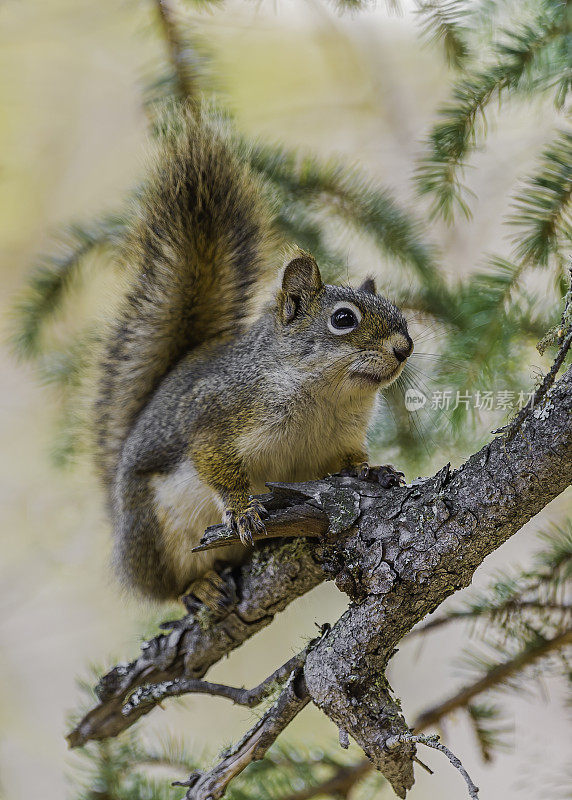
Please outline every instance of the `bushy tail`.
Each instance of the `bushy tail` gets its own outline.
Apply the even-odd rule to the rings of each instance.
[[[151,164],[148,179],[141,194],[123,258],[133,282],[105,339],[95,411],[95,429],[98,464],[107,483],[112,481],[124,441],[141,409],[160,381],[185,354],[207,340],[236,333],[252,310],[255,291],[276,270],[277,244],[274,233],[272,208],[261,184],[238,153],[227,124],[208,110],[172,112],[163,122],[160,144]]]

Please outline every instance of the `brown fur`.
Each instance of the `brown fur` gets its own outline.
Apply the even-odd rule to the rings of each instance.
[[[252,532],[265,530],[251,493],[264,491],[265,481],[308,480],[367,460],[366,435],[378,388],[394,381],[412,344],[402,314],[389,301],[376,294],[372,280],[358,289],[324,285],[313,257],[299,252],[284,269],[281,287],[269,304],[260,308],[258,293],[279,272],[272,260],[277,248],[271,214],[261,185],[236,152],[230,135],[221,122],[187,112],[176,118],[153,165],[124,257],[132,274],[132,285],[116,320],[107,335],[96,407],[98,460],[107,489],[115,531],[115,560],[123,581],[156,598],[174,597],[213,565],[214,555],[191,553],[206,526],[224,519],[247,542]],[[360,323],[353,330],[340,331],[333,327],[332,316],[339,307],[354,309]],[[236,547],[215,555],[231,562],[241,556]]]
[[[135,280],[107,336],[107,345],[100,367],[99,391],[95,410],[98,463],[106,484],[112,483],[123,443],[139,412],[164,375],[187,353],[208,340],[236,334],[254,308],[254,289],[276,272],[277,239],[268,203],[263,201],[260,182],[235,155],[225,121],[207,113],[188,110],[173,120],[165,119],[167,129],[149,167],[150,174],[140,198],[136,216],[122,259]]]

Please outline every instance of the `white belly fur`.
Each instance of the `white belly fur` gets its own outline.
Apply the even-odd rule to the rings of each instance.
[[[175,471],[166,475],[156,475],[151,482],[155,497],[155,512],[161,526],[166,552],[171,555],[173,568],[181,583],[186,581],[190,582],[213,566],[215,560],[236,560],[236,548],[228,548],[197,553],[191,553],[192,548],[197,545],[207,527],[221,522],[224,506],[217,494],[201,480],[189,459],[179,465]]]

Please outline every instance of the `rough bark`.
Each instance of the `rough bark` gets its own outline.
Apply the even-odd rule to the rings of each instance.
[[[280,534],[280,516],[286,508],[292,528],[292,507],[313,520],[315,536],[327,518],[330,529],[318,544],[299,539],[257,550],[237,575],[237,606],[228,614],[214,622],[188,616],[172,624],[172,631],[147,644],[137,662],[117,667],[99,683],[100,703],[68,737],[73,747],[91,739],[115,735],[154,707],[151,700],[122,713],[123,704],[136,686],[170,680],[180,676],[201,677],[211,665],[270,622],[275,613],[328,576],[353,602],[331,631],[308,653],[303,673],[310,698],[342,729],[352,735],[402,798],[413,782],[414,745],[406,736],[409,730],[384,676],[386,665],[402,636],[453,592],[469,584],[473,574],[482,561],[572,482],[572,368],[525,419],[514,436],[499,436],[457,470],[444,467],[435,476],[389,490],[348,478],[332,478],[300,485],[274,487],[268,528]],[[397,747],[387,747],[387,743],[403,742]]]
[[[181,676],[202,678],[211,666],[273,621],[275,615],[296,599],[309,591],[326,578],[308,542],[301,539],[291,542],[273,543],[258,551],[240,568],[237,578],[238,601],[235,607],[220,619],[215,619],[206,611],[188,615],[165,625],[170,631],[143,644],[139,657],[131,663],[118,664],[102,678],[96,688],[99,703],[81,721],[67,737],[71,747],[80,746],[93,739],[102,739],[115,736],[154,708],[153,702],[136,704],[132,703],[124,710],[127,701],[138,687],[171,681]]]
[[[449,594],[469,584],[476,568],[491,553],[572,482],[572,373],[571,369],[552,390],[546,403],[538,407],[513,439],[502,436],[487,445],[456,472],[445,467],[434,478],[370,498],[361,515],[358,528],[343,548],[336,582],[356,601],[308,656],[304,673],[312,699],[327,715],[354,737],[377,767],[389,778],[397,794],[403,797],[412,783],[411,750],[387,753],[386,740],[405,724],[397,714],[383,678],[388,661],[402,637],[423,617],[437,608]]]

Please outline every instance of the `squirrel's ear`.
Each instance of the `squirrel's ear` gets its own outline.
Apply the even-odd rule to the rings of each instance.
[[[282,290],[287,293],[292,295],[299,296],[306,294],[316,294],[322,287],[322,281],[318,266],[313,257],[307,254],[303,254],[293,259],[286,265],[282,282]]]
[[[371,294],[376,294],[376,287],[374,279],[371,277],[367,277],[359,287],[359,291]]]
[[[322,287],[322,279],[316,261],[308,254],[304,253],[290,261],[286,266],[284,271],[281,290],[279,294],[279,303],[281,307],[281,313],[284,323],[290,323],[294,318],[299,308],[301,297],[315,295]]]

